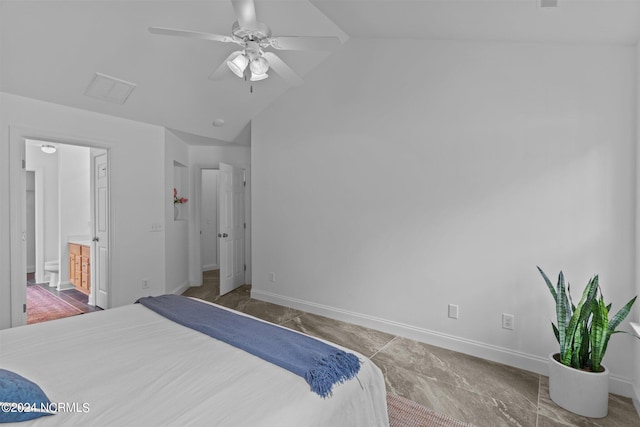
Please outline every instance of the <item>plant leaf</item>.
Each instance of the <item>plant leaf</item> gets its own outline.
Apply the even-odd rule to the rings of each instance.
[[[555,289],[553,285],[547,276],[541,269],[538,265],[537,267],[538,271],[539,271],[546,283],[554,299],[554,301],[557,301],[557,294]]]
[[[592,307],[593,315],[591,327],[591,368],[593,372],[598,372],[603,358],[610,335],[609,330],[608,310],[601,295],[600,299],[593,302]]]
[[[592,313],[592,303],[596,295],[598,288],[598,277],[596,276],[589,281],[585,288],[580,301],[574,311],[566,328],[564,339],[565,343],[564,347],[565,353],[561,353],[562,363],[568,366],[573,366],[572,361],[575,365],[575,361],[581,359],[579,353],[574,356],[574,352],[579,352],[582,347],[582,333],[588,320]],[[563,347],[561,342],[561,348]]]
[[[569,301],[571,305],[571,311],[574,312],[576,308],[573,302],[571,295],[571,288],[570,283],[567,282],[567,294]]]
[[[588,365],[590,354],[589,350],[590,348],[590,325],[586,322],[584,322],[583,337],[587,338],[582,340],[582,345],[579,351],[580,352],[579,367],[581,368]]]
[[[629,313],[633,305],[636,300],[637,296],[632,299],[615,314],[609,323],[609,332],[613,332]]]
[[[551,322],[554,335],[560,346],[560,363],[579,369],[590,368],[595,372],[599,372],[611,335],[628,332],[616,330],[619,325],[629,314],[638,296],[629,301],[609,320],[609,315],[612,305],[605,303],[599,284],[599,276],[595,275],[588,283],[577,306],[572,301],[570,283],[565,284],[565,280],[562,270],[558,275],[558,284],[554,287],[546,274],[537,265],[537,267],[553,297],[556,304],[557,325]],[[640,337],[630,334],[636,338]]]
[[[552,321],[552,326],[554,333],[555,336],[558,343],[560,342],[559,333],[558,329],[554,323]]]
[[[560,272],[557,286],[556,311],[558,326],[561,362],[566,365],[570,363],[571,355],[567,355],[567,340],[566,335],[567,329],[568,303],[564,286],[563,274]]]
[[[572,345],[572,349],[571,366],[577,369],[580,369],[581,357],[580,351],[583,347],[583,333],[584,329],[581,325],[580,327],[576,328]],[[588,335],[587,338],[588,341]]]

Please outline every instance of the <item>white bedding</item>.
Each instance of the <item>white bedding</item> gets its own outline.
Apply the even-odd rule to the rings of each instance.
[[[138,304],[59,320],[0,331],[0,367],[20,374],[40,385],[52,402],[61,402],[74,411],[14,424],[22,426],[116,426],[138,425],[159,426],[299,427],[324,426],[366,427],[388,426],[385,386],[381,371],[367,358],[349,349],[363,361],[358,377],[334,387],[332,398],[324,399],[311,391],[303,378],[227,344],[173,322]]]

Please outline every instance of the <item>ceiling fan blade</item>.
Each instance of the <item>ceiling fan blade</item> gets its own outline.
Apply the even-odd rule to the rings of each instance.
[[[274,70],[278,74],[292,85],[297,86],[301,85],[303,81],[288,65],[281,60],[278,56],[271,52],[265,52],[263,55],[266,60],[268,61],[270,68]]]
[[[341,40],[337,37],[308,37],[302,36],[298,37],[294,36],[286,36],[282,37],[273,37],[269,39],[271,46],[276,49],[283,50],[307,50],[330,51],[334,50],[342,44]]]
[[[253,31],[257,31],[257,21],[256,14],[255,5],[253,0],[231,0],[234,10],[236,18],[240,27],[247,30]]]
[[[242,53],[241,51],[234,51],[222,62],[220,66],[209,75],[209,80],[220,80],[224,78],[230,70],[227,65],[227,61],[230,61]]]
[[[178,36],[196,38],[214,41],[223,42],[238,42],[233,38],[228,36],[199,32],[158,27],[149,27],[149,32],[153,34],[167,35],[172,36]]]

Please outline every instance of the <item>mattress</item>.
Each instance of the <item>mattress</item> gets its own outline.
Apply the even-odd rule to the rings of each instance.
[[[323,426],[367,427],[388,426],[385,385],[381,370],[364,356],[348,349],[362,360],[358,377],[334,386],[332,397],[323,398],[312,392],[303,378],[232,346],[173,322],[139,304],[117,308],[54,321],[9,329],[0,331],[0,367],[13,371],[37,383],[54,403],[65,409],[55,415],[16,424],[22,426],[104,426],[137,425],[172,426],[286,427]]]

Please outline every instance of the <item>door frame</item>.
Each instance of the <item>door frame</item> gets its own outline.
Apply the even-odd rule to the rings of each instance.
[[[193,222],[190,226],[189,246],[193,253],[193,256],[189,256],[189,277],[191,286],[201,286],[203,283],[203,274],[201,266],[201,243],[200,226],[201,217],[200,212],[201,202],[200,197],[202,189],[201,174],[202,169],[209,169],[204,166],[194,167],[192,176],[194,184],[193,188],[193,192],[190,196],[193,203],[194,203]]]
[[[194,184],[194,191],[191,195],[195,208],[193,225],[190,226],[191,234],[189,244],[193,251],[193,256],[190,256],[190,263],[189,268],[190,274],[191,286],[201,286],[203,282],[201,239],[200,229],[201,230],[202,180],[202,170],[220,170],[216,164],[215,166],[198,166],[194,168],[195,175],[192,175]],[[219,240],[215,243],[218,247],[218,269],[220,268],[219,261]],[[216,216],[219,216],[219,205],[217,208]]]
[[[11,327],[21,326],[26,324],[26,217],[26,171],[24,167],[25,157],[25,140],[38,140],[61,144],[103,149],[107,152],[107,164],[111,166],[111,154],[110,145],[94,138],[86,138],[80,139],[50,131],[9,125],[9,180],[10,194],[9,198],[10,206],[10,273],[11,281],[10,285],[11,305]],[[107,266],[109,282],[111,277],[112,232],[111,191],[111,175],[109,166],[107,179],[109,206],[109,238],[110,244],[108,250],[109,265]],[[111,283],[106,284],[111,299]]]
[[[190,234],[189,243],[193,256],[190,256],[190,274],[191,286],[201,286],[203,283],[203,274],[201,264],[201,243],[199,231],[201,218],[200,211],[200,197],[202,189],[201,180],[201,170],[205,169],[220,170],[220,163],[226,163],[222,161],[216,161],[212,164],[202,165],[195,165],[191,167],[191,178],[195,184],[191,196],[196,205],[194,221],[189,224]],[[250,283],[252,267],[251,262],[251,198],[250,193],[251,189],[250,176],[251,172],[250,165],[237,166],[233,163],[227,163],[244,171],[244,180],[246,183],[244,205],[244,222],[248,225],[244,232],[244,258],[247,268],[244,272],[244,283]],[[220,269],[220,243],[218,238],[218,269]],[[220,216],[220,206],[218,203],[217,212],[218,219]],[[218,188],[220,184],[220,175],[218,178]]]

